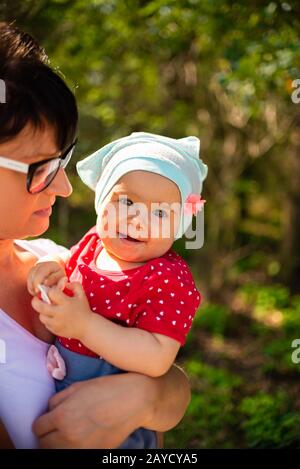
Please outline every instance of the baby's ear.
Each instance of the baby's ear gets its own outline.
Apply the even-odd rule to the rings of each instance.
[[[121,139],[116,140],[116,141],[109,143],[84,159],[78,162],[76,165],[77,172],[83,182],[90,188],[95,191],[98,182],[101,176],[104,167],[106,163],[107,159],[110,159],[114,149],[118,143]]]
[[[188,136],[190,137],[185,137],[177,140],[179,143],[186,152],[192,157],[197,160],[200,158],[200,140],[198,137],[194,136]]]

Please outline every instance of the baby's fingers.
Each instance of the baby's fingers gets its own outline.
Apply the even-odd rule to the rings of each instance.
[[[42,300],[41,300],[36,296],[35,295],[31,301],[31,304],[34,310],[40,314],[42,314],[49,317],[53,317],[53,316],[55,312],[55,308],[51,305],[48,304]]]
[[[49,331],[53,333],[52,328],[52,322],[50,317],[43,314],[39,314],[39,319],[42,324],[44,324],[44,325]]]
[[[32,284],[33,295],[38,295],[40,292],[39,286],[41,283],[41,285],[45,284],[47,277],[44,273],[40,272],[33,277]]]
[[[29,292],[32,296],[36,295],[39,291],[38,286],[39,283],[43,283],[43,278],[38,272],[35,266],[29,273],[28,275],[27,282],[27,288]]]
[[[62,267],[57,264],[59,263],[52,261],[47,262],[43,262],[37,263],[35,267],[33,267],[29,273],[28,278],[28,286],[29,292],[33,295],[37,295],[39,292],[39,287],[38,289],[39,284],[44,284],[48,286],[52,286],[57,283],[60,278],[65,275],[65,271]]]
[[[66,276],[64,271],[62,269],[54,272],[53,272],[45,278],[44,282],[43,282],[45,286],[51,287],[58,284],[59,281]]]

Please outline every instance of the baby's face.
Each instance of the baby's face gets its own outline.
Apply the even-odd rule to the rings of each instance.
[[[106,250],[118,258],[130,262],[143,262],[162,255],[169,250],[173,243],[180,222],[181,199],[180,192],[176,184],[164,177],[147,171],[133,171],[124,175],[113,188],[103,202],[97,221],[97,230]]]

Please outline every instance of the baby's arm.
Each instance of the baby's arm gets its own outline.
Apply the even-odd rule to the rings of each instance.
[[[109,320],[93,312],[87,323],[84,334],[80,339],[84,345],[95,352],[114,365],[124,370],[135,372],[142,373],[152,377],[157,377],[166,373],[174,362],[180,346],[179,342],[171,338],[161,334],[153,333],[133,327],[129,328],[116,324]]]
[[[157,333],[153,333],[133,327],[129,328],[117,324],[91,311],[89,303],[81,284],[77,282],[66,283],[66,288],[72,292],[72,296],[68,296],[62,292],[59,284],[51,288],[48,293],[51,304],[46,304],[37,297],[33,298],[32,305],[39,314],[41,322],[55,335],[65,337],[71,337],[80,341],[88,348],[117,367],[129,371],[142,373],[152,377],[157,377],[166,373],[174,361],[180,346],[178,341]]]

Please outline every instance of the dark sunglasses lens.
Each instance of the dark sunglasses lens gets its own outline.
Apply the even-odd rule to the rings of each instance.
[[[60,167],[61,159],[57,158],[43,164],[37,167],[34,172],[29,189],[30,193],[34,194],[40,192],[48,186],[52,182],[56,175]]]

